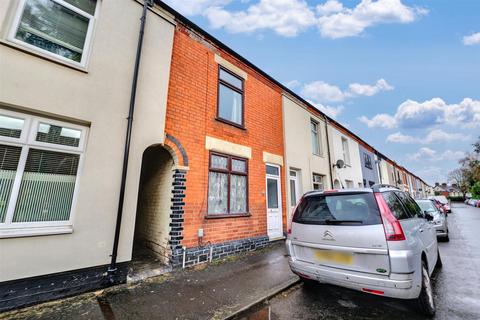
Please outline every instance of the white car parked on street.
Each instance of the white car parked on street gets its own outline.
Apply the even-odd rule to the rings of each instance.
[[[432,223],[433,217],[424,213],[409,195],[394,187],[382,185],[376,185],[371,188],[322,191],[313,191],[304,195],[295,209],[286,244],[290,257],[289,262],[292,271],[308,282],[312,280],[353,289],[376,295],[405,299],[415,299],[422,313],[432,316],[435,312],[435,306],[430,278],[436,266],[442,266],[437,245],[436,231]]]
[[[427,199],[415,200],[425,214],[430,214],[434,217],[433,222],[434,226],[436,230],[437,238],[441,238],[448,242],[449,240],[448,220],[446,215],[437,208],[431,200]]]

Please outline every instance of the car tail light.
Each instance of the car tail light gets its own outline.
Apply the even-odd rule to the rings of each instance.
[[[384,295],[384,292],[379,290],[370,289],[366,288],[362,288],[362,291],[374,294],[380,295]]]
[[[384,199],[381,193],[375,193],[375,197],[379,207],[384,228],[386,240],[389,241],[401,241],[406,240],[405,235],[402,228],[400,223],[395,217],[392,213],[390,209]]]

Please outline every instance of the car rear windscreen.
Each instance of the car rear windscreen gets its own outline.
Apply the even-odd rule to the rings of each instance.
[[[325,194],[308,196],[304,197],[294,213],[293,222],[307,224],[330,225],[370,225],[382,223],[379,210],[373,195],[373,193],[339,193],[337,194]]]
[[[432,213],[437,211],[435,206],[434,205],[432,201],[428,200],[429,201],[417,201],[417,203],[420,207],[423,213],[424,212]]]

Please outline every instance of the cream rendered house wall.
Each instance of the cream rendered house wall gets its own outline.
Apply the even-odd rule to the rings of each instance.
[[[283,99],[283,110],[284,132],[286,174],[287,196],[286,198],[288,211],[288,223],[290,223],[292,207],[291,200],[291,193],[289,181],[289,169],[299,170],[301,174],[300,181],[301,190],[300,194],[313,190],[313,173],[320,174],[325,176],[324,182],[326,188],[331,188],[326,135],[325,123],[323,119],[311,113],[296,100],[284,94]],[[312,152],[311,131],[310,127],[311,119],[315,120],[319,125],[319,130],[321,137],[321,148],[323,152],[321,156],[315,155]]]
[[[80,174],[77,205],[73,210],[73,233],[69,234],[0,239],[0,281],[4,281],[77,269],[109,263],[113,242],[121,175],[124,144],[135,56],[137,45],[142,5],[134,0],[100,1],[89,62],[85,72],[43,59],[8,46],[5,40],[18,0],[2,0],[0,4],[0,108],[8,108],[77,123],[89,126],[83,169]],[[118,253],[118,262],[130,260],[131,256],[140,171],[143,151],[150,145],[163,143],[167,92],[173,41],[174,27],[166,14],[148,12],[139,78],[123,220]]]
[[[346,164],[346,168],[339,169],[335,167],[333,171],[333,179],[339,179],[345,189],[347,186],[346,180],[353,181],[354,188],[358,188],[360,184],[363,188],[363,178],[361,168],[361,163],[358,143],[348,136],[342,133],[333,126],[329,125],[329,129],[331,157],[332,162],[335,164],[337,160],[341,159],[343,160],[342,137],[347,139],[349,148],[350,158],[350,164]]]

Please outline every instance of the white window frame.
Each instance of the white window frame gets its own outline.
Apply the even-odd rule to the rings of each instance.
[[[0,226],[0,239],[5,238],[29,236],[57,234],[72,233],[81,176],[83,166],[85,146],[88,133],[87,127],[36,116],[0,109],[0,115],[18,118],[24,120],[24,124],[20,138],[16,138],[0,136],[0,143],[7,145],[21,147],[22,149],[18,164],[15,178],[9,199],[5,220]],[[72,203],[69,215],[69,220],[63,221],[31,222],[13,222],[14,213],[28,154],[30,148],[38,148],[42,150],[75,154],[79,154],[79,161],[72,200]],[[39,123],[43,123],[61,126],[65,128],[79,130],[81,134],[78,147],[67,146],[36,141],[36,135]]]
[[[341,137],[342,147],[343,155],[343,159],[346,165],[350,165],[351,163],[349,146],[349,142],[347,138],[343,137]]]
[[[319,129],[320,125],[319,122],[313,119],[310,119],[310,133],[312,141],[314,138],[313,134],[314,132],[312,125],[315,125],[315,136],[316,134],[315,142],[318,149],[318,153],[316,153],[312,148],[312,154],[319,156],[323,156],[323,149],[322,145],[321,132]]]
[[[290,200],[290,206],[292,209],[296,206],[300,199],[302,195],[301,184],[300,182],[301,178],[301,170],[292,168],[290,168],[289,171],[289,185],[290,197],[289,202]],[[290,181],[293,181],[295,189],[296,190],[292,190],[290,186]],[[296,202],[294,203],[293,204],[291,200],[292,194],[294,194]],[[294,175],[291,174],[294,173]],[[292,192],[295,191],[294,193]]]
[[[318,174],[316,173],[312,173],[312,189],[314,190],[318,190],[322,191],[326,189],[325,186],[325,175]],[[322,188],[320,189],[315,189],[315,186],[316,184],[319,185],[321,184]],[[315,181],[315,177],[320,177],[321,182],[317,182]]]
[[[92,40],[94,31],[94,27],[98,14],[100,2],[102,0],[97,0],[94,16],[62,0],[49,0],[70,10],[88,19],[88,27],[85,39],[84,48],[82,48],[82,55],[80,63],[49,51],[30,44],[15,38],[18,29],[20,24],[20,21],[24,11],[25,4],[27,0],[20,0],[17,7],[9,32],[7,36],[7,41],[12,43],[19,47],[37,55],[45,57],[49,59],[83,69],[85,69],[88,63],[89,58],[92,45]]]

